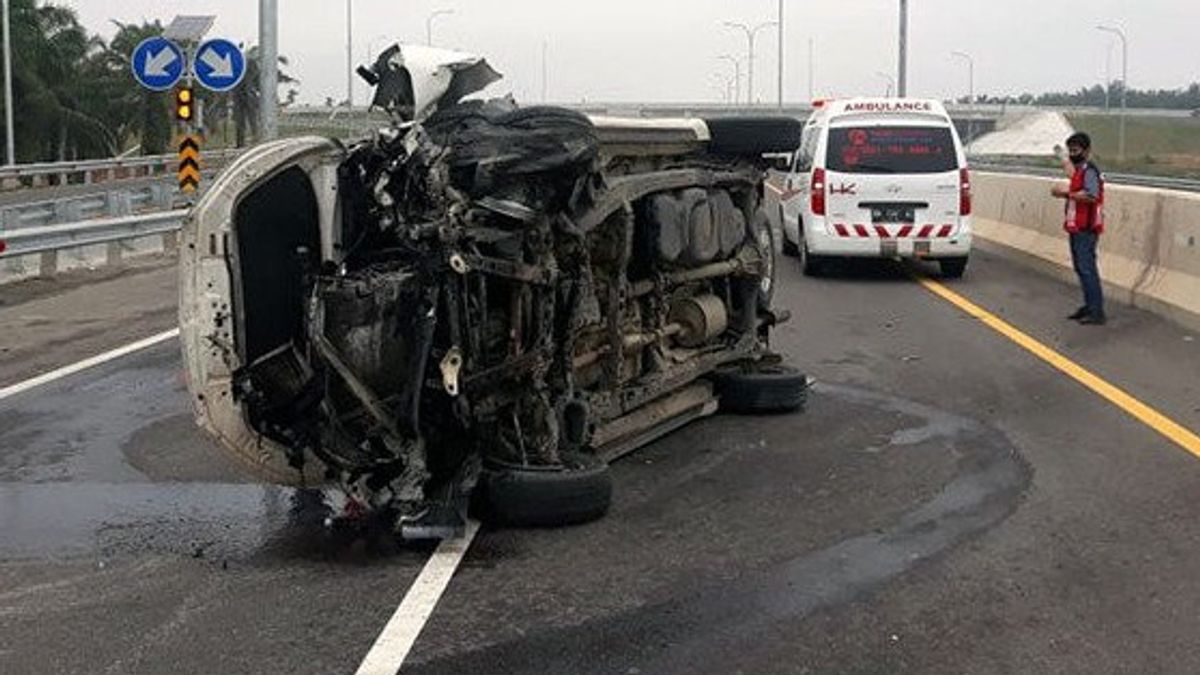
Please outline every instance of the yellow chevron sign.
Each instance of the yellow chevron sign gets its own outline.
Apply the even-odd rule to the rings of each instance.
[[[198,188],[201,180],[200,165],[200,138],[195,135],[187,135],[182,138],[179,144],[178,154],[179,158],[178,181],[181,191],[188,193],[195,192]]]

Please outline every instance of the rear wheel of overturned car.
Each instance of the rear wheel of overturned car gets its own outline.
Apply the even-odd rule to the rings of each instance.
[[[808,381],[806,376],[795,368],[779,363],[758,362],[717,370],[712,376],[722,411],[739,414],[766,414],[792,412],[803,409],[807,400]]]
[[[769,309],[772,305],[777,276],[777,264],[775,232],[771,225],[767,213],[763,210],[759,210],[756,216],[754,225],[757,244],[765,262],[764,273],[759,283],[758,299],[762,309]]]
[[[958,279],[963,278],[968,261],[968,257],[960,257],[958,258],[944,259],[939,261],[939,265],[942,277],[949,279]]]
[[[482,517],[489,522],[501,525],[520,527],[552,527],[586,523],[603,517],[611,506],[613,486],[607,463],[591,455],[578,455],[555,467],[533,467],[490,462],[485,462],[476,496]]]

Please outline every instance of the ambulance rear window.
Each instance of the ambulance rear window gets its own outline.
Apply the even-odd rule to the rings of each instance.
[[[957,155],[951,130],[947,127],[880,126],[830,128],[826,166],[828,170],[844,173],[875,174],[941,173],[957,169]]]

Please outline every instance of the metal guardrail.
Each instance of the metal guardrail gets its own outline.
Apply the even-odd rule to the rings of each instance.
[[[0,237],[6,229],[24,228],[85,220],[94,218],[128,216],[143,212],[168,210],[181,205],[184,198],[173,183],[161,182],[130,188],[118,188],[99,193],[17,204],[0,207]]]
[[[175,154],[45,163],[34,163],[0,167],[0,189],[16,189],[28,187],[27,183],[37,186],[40,178],[43,185],[48,184],[50,179],[56,179],[62,186],[77,178],[76,183],[90,183],[116,179],[116,174],[122,171],[136,172],[140,169],[144,169],[142,176],[151,174],[158,169],[172,173],[179,160]],[[212,166],[225,163],[239,155],[244,149],[206,151],[203,156],[206,166]]]
[[[1112,173],[1106,171],[1104,175],[1108,184],[1124,185],[1191,192],[1200,192],[1200,180],[1193,179],[1133,174]],[[1026,166],[1014,164],[998,164],[971,162],[971,167],[975,170],[998,173],[1028,175],[1065,179],[1063,172],[1058,169],[1047,167]]]
[[[92,245],[104,244],[142,237],[171,233],[179,230],[188,209],[178,209],[158,213],[112,218],[103,218],[63,224],[22,228],[0,232],[0,259]]]

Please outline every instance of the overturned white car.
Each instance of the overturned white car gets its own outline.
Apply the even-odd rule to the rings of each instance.
[[[182,242],[180,318],[190,392],[199,423],[263,480],[293,485],[338,485],[357,502],[391,513],[406,537],[448,536],[462,526],[471,495],[490,518],[516,524],[568,524],[601,516],[612,499],[607,462],[718,408],[744,412],[796,411],[805,403],[806,379],[768,350],[769,329],[783,318],[771,310],[775,245],[762,205],[763,154],[795,149],[801,123],[777,118],[660,121],[593,119],[563,108],[517,107],[511,100],[461,101],[499,77],[482,59],[437,50],[395,46],[361,74],[376,87],[375,105],[392,113],[393,125],[350,147],[316,136],[281,140],[253,148],[222,174],[189,215]]]

